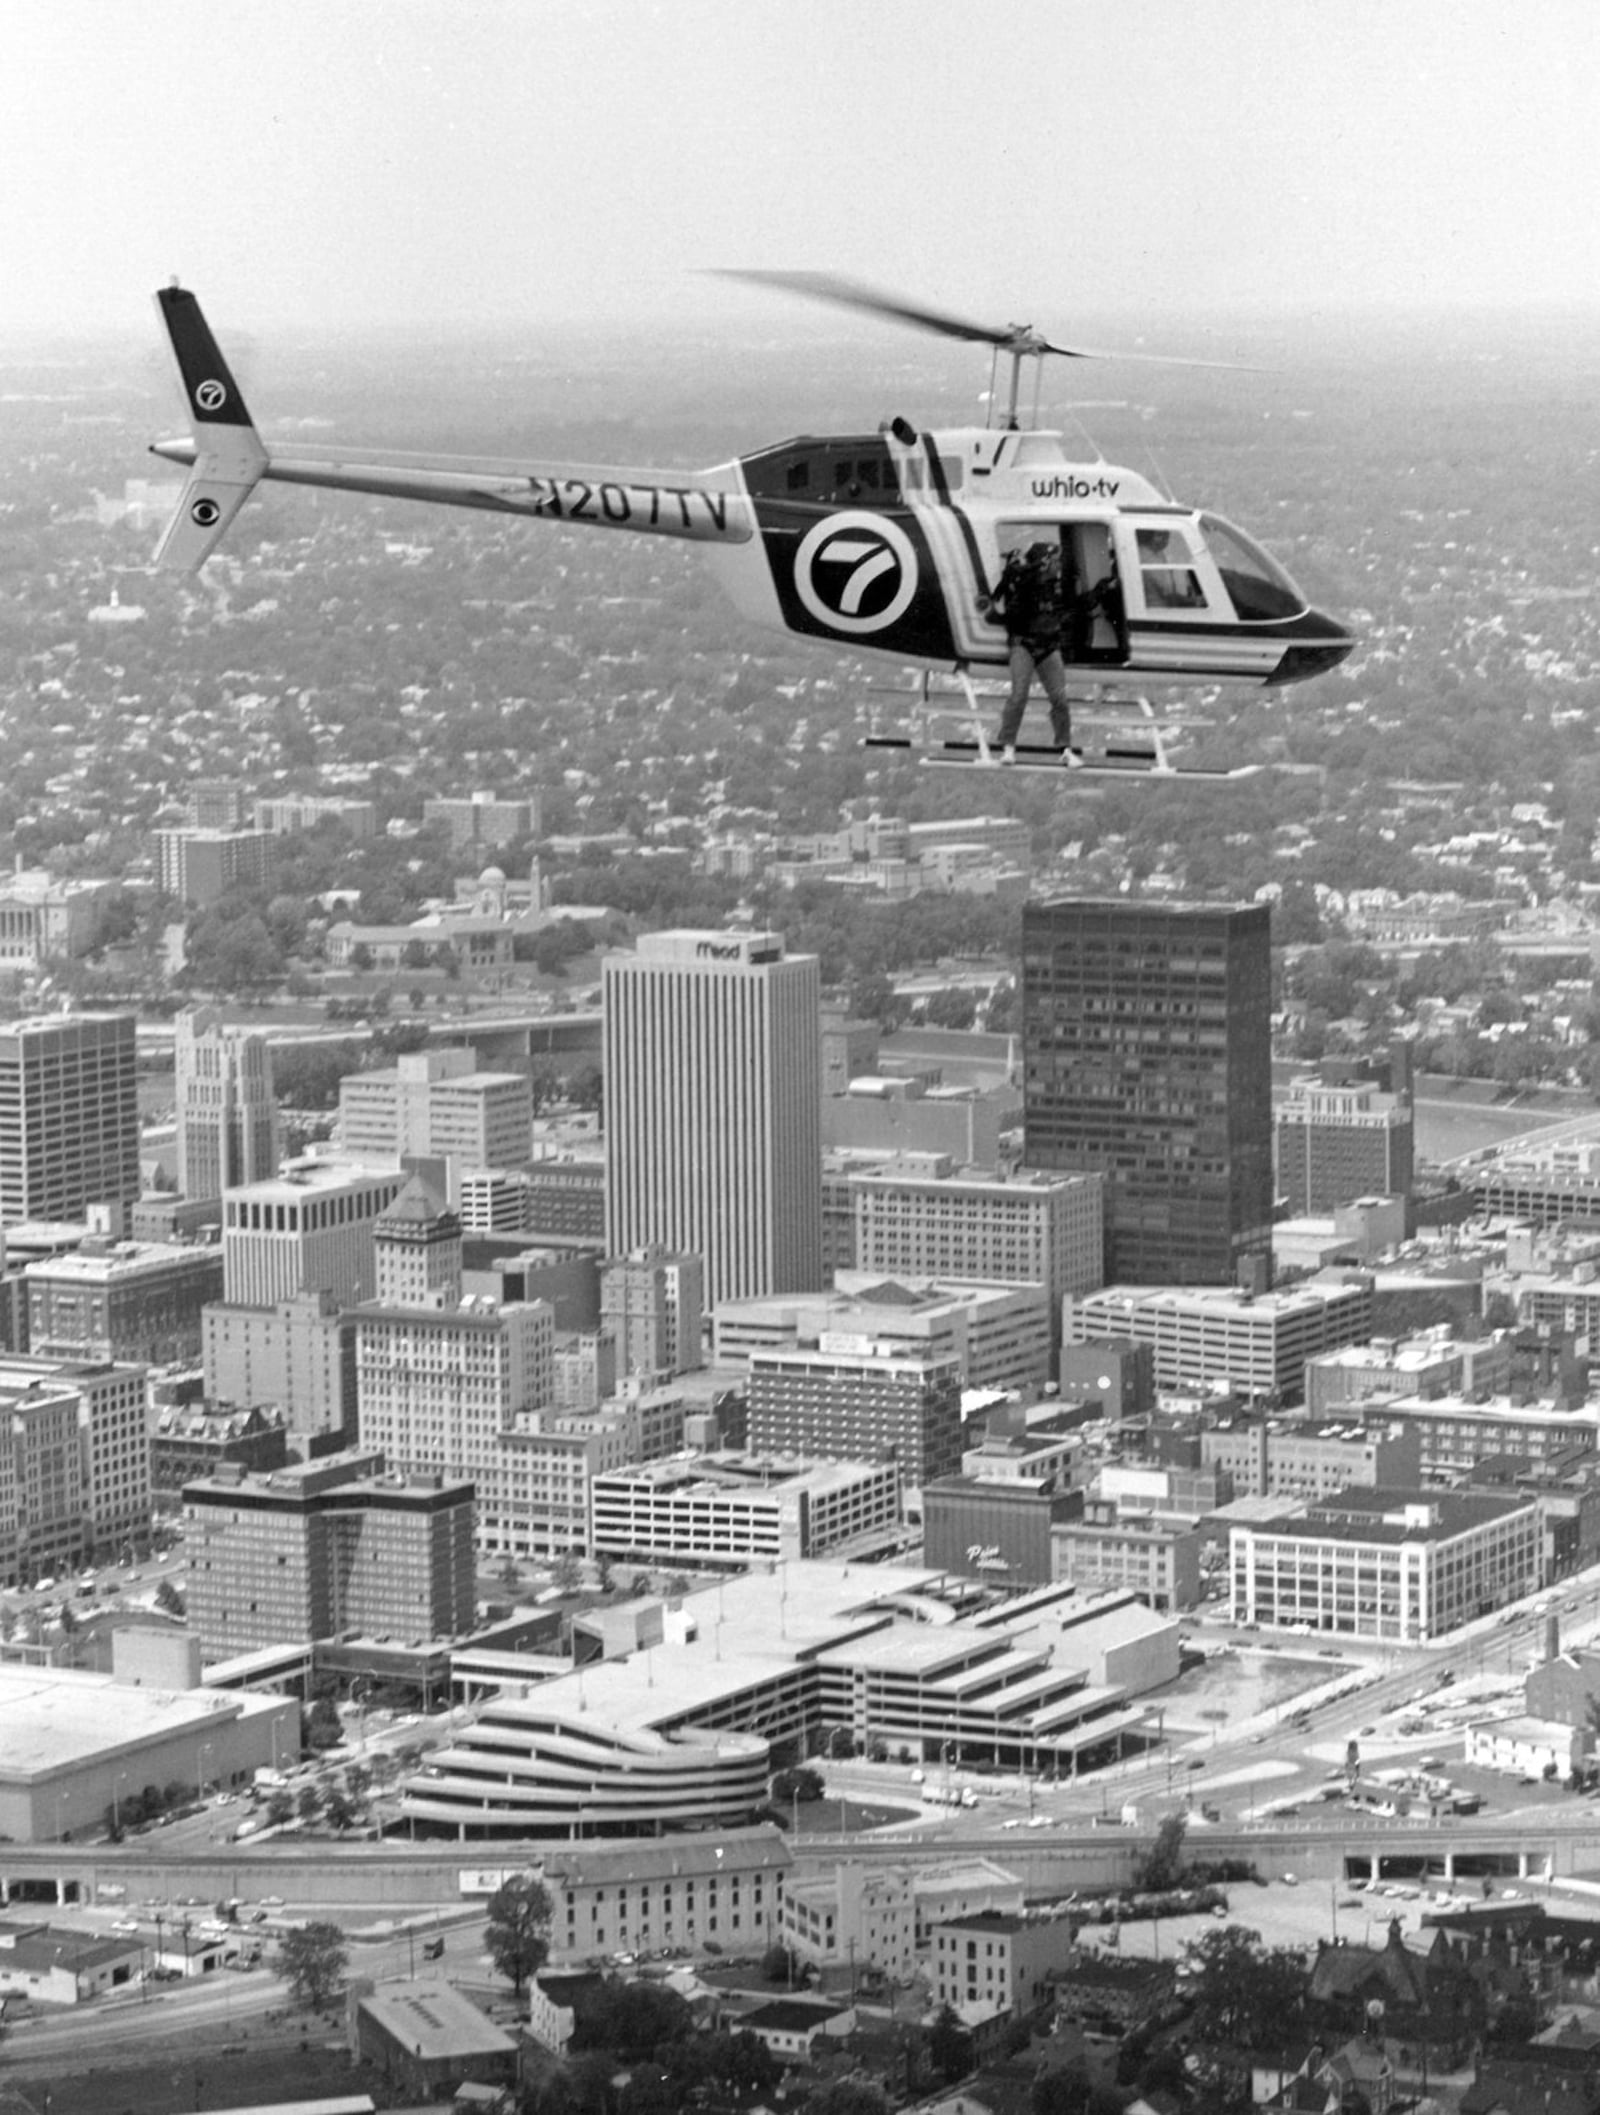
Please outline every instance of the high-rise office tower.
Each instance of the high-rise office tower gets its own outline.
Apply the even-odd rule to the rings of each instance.
[[[705,1263],[705,1302],[820,1287],[821,1278],[820,1043],[819,970],[815,957],[786,957],[777,933],[673,931],[644,936],[633,954],[609,956],[603,968],[607,1244],[613,1255],[653,1245],[699,1254]]]
[[[1023,922],[1023,1021],[1025,1068],[1025,1159],[1032,1168],[1104,1171],[1108,1178],[1107,1277],[1113,1284],[1267,1283],[1273,1198],[1270,1051],[1270,921],[1267,906],[1068,899],[1026,905]]]
[[[79,1220],[96,1201],[133,1205],[140,1193],[134,1016],[130,1014],[82,1014],[39,1017],[0,1026],[0,1224],[32,1219]]]
[[[229,1030],[211,1009],[192,1009],[178,1016],[175,1037],[175,1086],[178,1189],[185,1199],[219,1198],[225,1189],[272,1178],[279,1163],[279,1134],[269,1046],[263,1036]]]

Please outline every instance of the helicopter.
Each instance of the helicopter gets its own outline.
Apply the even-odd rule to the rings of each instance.
[[[1068,456],[1062,433],[1023,422],[1023,382],[1049,358],[1157,359],[1153,354],[1102,354],[1054,342],[1029,325],[986,326],[820,273],[740,271],[720,275],[826,301],[991,349],[996,377],[1006,364],[1005,388],[991,388],[985,426],[927,430],[896,414],[873,433],[794,437],[698,473],[595,465],[518,464],[390,451],[340,453],[263,443],[194,293],[174,283],[156,294],[192,419],[190,436],[153,442],[151,452],[190,471],[154,564],[194,572],[206,561],[262,479],[468,507],[548,522],[672,538],[704,547],[734,606],[756,624],[911,668],[918,676],[910,732],[869,735],[869,745],[917,751],[925,763],[990,765],[1001,760],[985,732],[978,681],[1007,667],[1010,642],[988,603],[1008,553],[1044,541],[1058,551],[1067,598],[1085,614],[1063,646],[1069,680],[1109,705],[1109,734],[1091,769],[1200,777],[1242,777],[1256,765],[1211,772],[1172,763],[1171,730],[1147,697],[1151,687],[1296,684],[1336,667],[1357,643],[1342,622],[1312,607],[1285,570],[1248,534],[1215,512],[1175,503],[1135,470]],[[964,740],[937,736],[946,696],[971,727]],[[1059,752],[1018,746],[1016,762],[1057,762]]]

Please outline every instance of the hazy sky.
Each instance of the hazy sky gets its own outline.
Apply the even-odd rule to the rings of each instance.
[[[711,311],[761,326],[763,297],[685,277],[697,266],[734,264],[836,269],[997,321],[1028,316],[1065,330],[1076,312],[1268,304],[1324,313],[1353,304],[1584,302],[1600,297],[1600,201],[1594,133],[1600,101],[1600,0],[831,0],[4,0],[0,118],[0,332],[149,328],[149,294],[176,273],[221,317],[257,326],[404,320],[511,322]]]

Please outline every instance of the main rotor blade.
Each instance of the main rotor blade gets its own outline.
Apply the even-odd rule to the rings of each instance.
[[[1016,325],[999,328],[971,322],[902,298],[886,294],[849,279],[819,272],[729,268],[713,268],[713,275],[777,289],[899,321],[913,327],[967,341],[1007,346],[1020,335]]]
[[[711,268],[710,275],[772,288],[900,322],[914,328],[968,342],[985,343],[1016,354],[1038,356],[1048,354],[1071,359],[1103,359],[1231,371],[1258,371],[1233,363],[1148,353],[1067,346],[1046,339],[1029,325],[992,326],[971,321],[868,286],[848,278],[820,272],[735,268]]]

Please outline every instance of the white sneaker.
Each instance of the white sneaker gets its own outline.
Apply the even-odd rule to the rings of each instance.
[[[1009,766],[1014,765],[1016,761],[1016,750],[1014,744],[1007,744],[1002,747],[999,761],[1002,765]]]
[[[1060,754],[1060,762],[1063,767],[1069,769],[1079,769],[1084,768],[1084,760],[1080,751],[1070,745],[1063,748]]]

